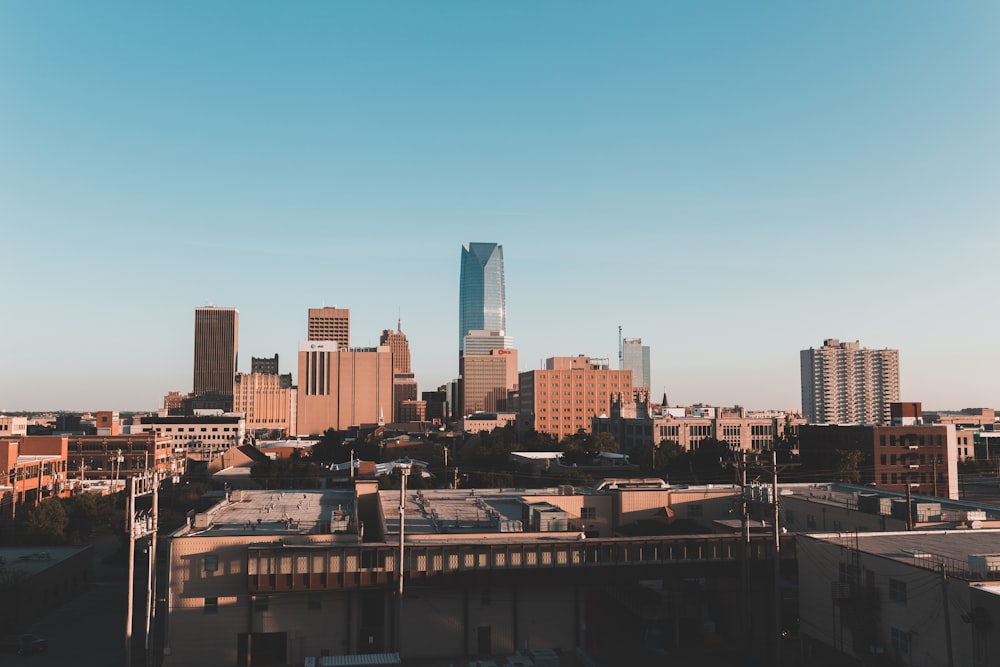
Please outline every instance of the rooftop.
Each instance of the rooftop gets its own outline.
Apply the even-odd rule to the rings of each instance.
[[[953,576],[969,575],[969,556],[1000,554],[1000,529],[967,530],[890,532],[884,533],[831,533],[802,536],[839,544],[851,549],[856,549],[861,553],[890,559],[914,566],[937,570],[944,564]]]
[[[92,549],[88,546],[79,547],[73,546],[51,546],[49,547],[8,547],[0,548],[0,558],[4,563],[4,567],[11,571],[20,571],[32,577],[42,571],[58,564],[83,552]]]
[[[512,489],[408,490],[406,497],[405,520],[405,531],[407,535],[424,534],[436,534],[501,533],[522,532],[523,508],[525,502],[531,502],[533,497],[542,502],[545,497],[557,496],[561,492],[556,488],[542,489]],[[388,535],[399,535],[399,491],[381,491],[379,495]]]
[[[174,537],[240,535],[259,535],[263,536],[325,534],[347,531],[353,520],[354,506],[354,490],[328,490],[267,491],[234,491],[208,511],[194,516],[187,525],[174,533]]]

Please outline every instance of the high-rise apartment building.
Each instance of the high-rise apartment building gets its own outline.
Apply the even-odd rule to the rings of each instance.
[[[384,423],[392,419],[393,391],[392,353],[388,346],[365,348],[340,348],[334,341],[306,341],[300,343],[298,358],[297,430],[300,435],[318,435],[328,429],[345,430],[354,425]]]
[[[465,352],[465,338],[470,331],[477,330],[499,331],[502,335],[506,329],[505,288],[502,246],[494,243],[471,243],[462,247],[461,263],[459,317],[459,337],[460,351]]]
[[[581,431],[591,433],[593,417],[610,412],[611,398],[619,394],[631,396],[633,391],[631,370],[610,370],[606,359],[594,359],[581,355],[576,357],[554,357],[547,359],[545,369],[519,373],[519,424],[521,428],[553,435],[561,439]]]
[[[899,367],[898,350],[892,349],[873,350],[861,348],[859,342],[841,342],[836,339],[827,339],[821,348],[812,348],[800,351],[802,401],[803,415],[808,423],[815,424],[890,424],[890,404],[899,401]]]
[[[237,371],[238,333],[239,311],[234,308],[210,307],[198,307],[195,312],[193,392],[196,396],[212,394],[231,402],[234,378]]]
[[[311,341],[336,341],[340,347],[348,347],[350,343],[350,310],[332,307],[325,307],[321,308],[309,308],[308,313],[308,324],[307,339]]]
[[[633,339],[623,339],[622,344],[622,370],[632,370],[634,389],[650,389],[650,347],[642,344],[642,338]]]

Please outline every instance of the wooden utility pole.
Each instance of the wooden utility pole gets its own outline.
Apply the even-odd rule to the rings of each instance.
[[[946,565],[942,564],[940,568],[941,574],[942,597],[943,603],[943,614],[944,618],[946,639],[947,661],[948,667],[954,667],[953,651],[949,601],[947,583],[947,574]]]
[[[134,593],[135,539],[135,513],[136,477],[129,477],[130,487],[126,521],[129,538],[128,555],[128,566],[127,585],[128,589],[125,638],[125,667],[132,667],[131,655],[132,649],[132,636]]]
[[[402,652],[402,632],[404,581],[404,529],[407,479],[410,473],[410,465],[401,467],[401,481],[399,511],[400,522],[399,535],[398,598],[397,602],[396,645],[397,652]]]
[[[780,573],[781,575],[781,552],[778,478],[777,450],[772,447],[772,467],[773,479],[772,483],[773,519],[773,535],[774,541],[773,566],[774,624],[774,665],[778,667],[781,663],[781,651],[782,627]]]
[[[155,605],[156,589],[155,583],[156,579],[156,553],[158,522],[158,482],[154,472],[151,476],[152,492],[152,507],[151,524],[148,528],[148,563],[147,586],[146,622],[145,629],[146,663],[148,667],[153,667],[154,663],[153,656],[154,652],[152,638],[156,609]]]

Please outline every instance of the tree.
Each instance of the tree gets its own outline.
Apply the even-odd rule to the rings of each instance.
[[[840,482],[854,484],[860,483],[861,478],[860,467],[864,460],[864,452],[857,450],[842,450],[838,449],[833,451],[834,462],[835,466],[835,479]]]
[[[321,486],[322,467],[310,461],[287,459],[259,461],[251,470],[251,478],[265,488],[270,489],[315,489]]]
[[[313,447],[311,451],[313,460],[327,462],[342,463],[349,460],[350,456],[350,447],[343,444],[347,433],[330,428],[325,431],[318,442]]]
[[[731,447],[727,442],[711,438],[706,438],[699,443],[697,449],[691,454],[691,468],[698,480],[704,482],[733,481],[733,472],[727,466],[733,454]]]
[[[39,544],[60,544],[66,541],[66,530],[69,520],[61,499],[55,497],[43,499],[37,506],[28,510],[25,526],[28,539]]]

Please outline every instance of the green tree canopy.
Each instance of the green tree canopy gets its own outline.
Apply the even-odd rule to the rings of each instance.
[[[40,544],[60,544],[66,542],[66,529],[69,522],[69,518],[61,500],[56,497],[43,499],[38,505],[28,511],[25,523],[26,535],[30,541]]]

